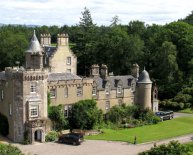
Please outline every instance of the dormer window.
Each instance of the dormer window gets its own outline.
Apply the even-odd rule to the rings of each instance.
[[[106,84],[105,89],[105,94],[108,95],[110,94],[110,85],[108,84]]]
[[[123,86],[119,85],[117,87],[117,94],[122,94],[122,87]]]

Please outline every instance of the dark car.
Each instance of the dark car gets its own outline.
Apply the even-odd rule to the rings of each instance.
[[[70,133],[68,134],[64,134],[60,136],[59,137],[58,141],[61,143],[66,143],[76,145],[80,145],[84,140],[84,138],[82,134],[76,133]]]
[[[173,111],[161,111],[157,112],[154,114],[161,118],[162,122],[164,120],[172,119],[174,114],[173,115]]]

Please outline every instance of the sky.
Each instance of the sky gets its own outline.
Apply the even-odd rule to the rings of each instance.
[[[86,6],[90,11],[94,23],[98,25],[110,25],[111,21],[114,16],[118,16],[121,24],[127,24],[131,21],[135,20],[139,20],[151,25],[152,24],[159,24],[164,25],[164,24],[184,18],[193,11],[193,0],[0,0],[0,23],[9,24],[15,24],[38,25],[49,25],[47,26],[55,25],[59,26],[66,25],[75,25],[79,23],[81,15],[81,13]]]

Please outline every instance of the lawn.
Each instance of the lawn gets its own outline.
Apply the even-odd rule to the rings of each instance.
[[[193,133],[193,125],[192,127],[193,121],[193,117],[180,117],[175,119],[161,122],[159,124],[153,125],[147,125],[145,126],[128,129],[120,129],[116,130],[110,129],[103,129],[104,133],[99,135],[88,136],[84,137],[87,139],[94,140],[100,140],[117,141],[121,141],[133,143],[135,135],[137,138],[137,143],[140,143],[153,141],[165,139],[183,135],[191,133]]]
[[[191,108],[186,108],[188,109],[184,109],[177,112],[186,113],[193,114],[193,109]]]

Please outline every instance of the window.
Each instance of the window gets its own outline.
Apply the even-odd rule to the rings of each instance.
[[[108,111],[109,111],[110,107],[110,102],[108,101],[106,101],[105,106],[105,110]]]
[[[30,117],[38,117],[39,110],[38,107],[40,106],[36,105],[31,105],[30,108]]]
[[[118,86],[117,89],[117,94],[122,94],[122,86]]]
[[[67,57],[66,65],[67,63],[67,65],[71,65],[71,57]]]
[[[119,99],[118,101],[118,105],[121,106],[123,103],[122,99]]]
[[[51,89],[50,92],[50,96],[51,98],[55,98],[56,96],[56,89]]]
[[[82,96],[82,87],[77,87],[77,96]]]
[[[64,108],[64,116],[67,117],[68,117],[68,105],[65,105]]]
[[[95,96],[96,96],[97,92],[96,87],[93,87],[92,91],[92,95]]]
[[[67,98],[68,96],[68,88],[66,86],[64,89],[64,97]]]
[[[110,93],[110,85],[107,84],[105,87],[105,91],[106,95],[109,95]]]
[[[135,83],[133,81],[131,84],[131,92],[134,92],[135,90]]]
[[[12,115],[12,106],[13,105],[9,104],[9,115]]]
[[[65,105],[64,108],[64,116],[66,117],[70,117],[72,114],[72,105]]]
[[[36,83],[31,83],[30,87],[30,91],[31,93],[35,93],[36,91]]]
[[[71,73],[71,69],[67,69],[67,73]]]

